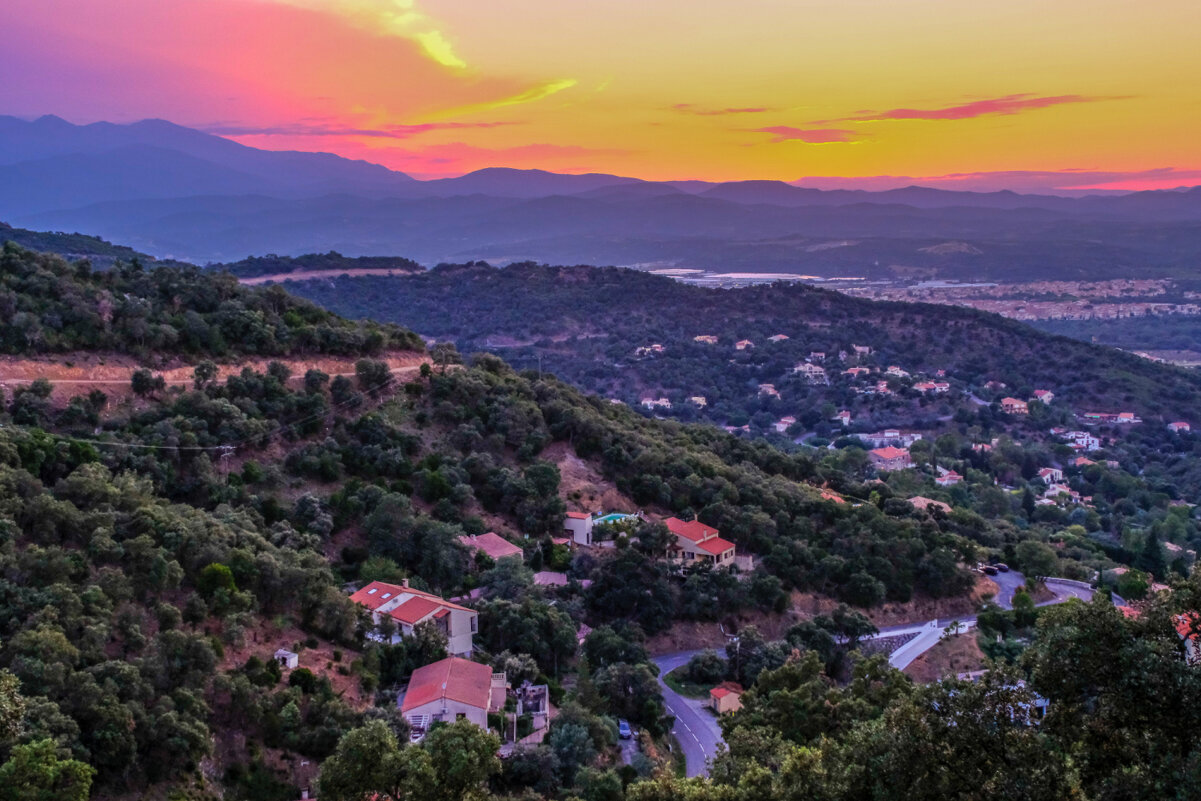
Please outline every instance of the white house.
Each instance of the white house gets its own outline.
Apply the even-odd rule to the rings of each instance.
[[[478,631],[478,613],[474,610],[443,599],[436,595],[409,587],[407,578],[400,586],[377,581],[370,583],[350,596],[351,600],[370,611],[376,628],[386,619],[391,619],[397,630],[390,640],[394,643],[412,634],[416,626],[430,621],[447,637],[447,652],[457,655],[471,653],[473,634]],[[378,639],[379,634],[370,635]]]
[[[957,485],[963,481],[963,476],[955,471],[945,469],[940,467],[938,470],[939,474],[935,480],[936,484],[942,487],[947,487]]]
[[[574,543],[578,545],[588,546],[592,545],[593,518],[591,514],[579,512],[568,512],[564,522],[564,528]]]
[[[1039,470],[1037,476],[1044,484],[1048,485],[1063,482],[1063,474],[1060,469],[1051,467],[1046,467]]]
[[[407,689],[397,701],[402,715],[410,722],[415,738],[420,738],[434,722],[452,722],[465,719],[484,730],[488,728],[487,718],[489,711],[503,709],[505,701],[507,682],[504,673],[494,674],[491,667],[457,657],[450,657],[419,668],[413,672]]]
[[[851,422],[851,413],[847,410],[841,410],[832,418],[832,421],[838,422],[843,426],[849,426]]]
[[[1169,431],[1176,433],[1190,432],[1190,424],[1186,422],[1172,422],[1167,425]]]
[[[282,668],[289,669],[295,669],[298,665],[298,654],[288,650],[280,648],[275,652],[273,658]]]
[[[796,424],[797,420],[794,416],[785,416],[775,423],[774,426],[775,430],[779,433],[785,433],[792,425]]]
[[[806,362],[796,363],[793,369],[793,373],[803,375],[810,383],[823,383],[827,382],[827,374],[824,368],[817,365]]]

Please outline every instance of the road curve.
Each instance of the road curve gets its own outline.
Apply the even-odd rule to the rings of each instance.
[[[697,649],[651,657],[660,670],[658,680],[668,713],[675,717],[672,732],[684,752],[687,777],[708,775],[710,761],[724,742],[715,716],[708,711],[703,700],[685,698],[670,688],[662,679],[667,673],[685,664],[701,650]],[[1025,577],[1020,573],[1012,570],[994,577],[999,588],[996,601],[1003,609],[1011,609],[1015,590],[1025,584]],[[1076,598],[1087,602],[1094,594],[1094,590],[1078,586],[1053,583],[1047,585],[1055,596],[1043,602],[1037,606],[1055,605]],[[882,627],[877,634],[865,639],[908,633],[919,633],[930,626],[932,620]],[[975,615],[957,619],[964,626],[974,627],[977,619]],[[940,629],[950,625],[955,619],[948,618],[935,621]],[[910,661],[920,654],[908,654],[906,662]],[[725,656],[724,649],[718,649],[719,654]],[[926,648],[937,642],[936,637]]]
[[[701,649],[652,657],[652,661],[661,669],[658,680],[668,713],[675,717],[672,732],[684,753],[686,765],[686,776],[691,777],[708,775],[710,760],[716,755],[719,745],[723,743],[720,728],[715,717],[705,706],[703,700],[685,698],[670,688],[662,679],[667,673],[685,664]],[[724,650],[718,652],[724,657]]]

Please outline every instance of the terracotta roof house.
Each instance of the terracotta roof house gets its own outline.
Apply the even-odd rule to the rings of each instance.
[[[727,567],[733,564],[735,559],[735,544],[719,537],[718,530],[697,521],[685,521],[673,517],[664,521],[668,529],[675,536],[676,542],[668,548],[668,558],[686,563],[709,561],[714,567]]]
[[[390,640],[394,643],[411,634],[416,626],[431,621],[447,638],[447,651],[453,654],[470,654],[473,635],[478,629],[478,612],[435,595],[409,587],[406,580],[401,586],[377,581],[367,585],[350,596],[351,600],[370,611],[375,626],[379,627],[385,618],[392,620],[397,630]],[[378,632],[367,635],[375,640],[383,639]]]
[[[869,451],[869,457],[874,467],[880,470],[896,470],[910,468],[914,466],[908,449],[887,446]]]
[[[489,710],[498,706],[503,708],[505,697],[505,674],[494,674],[491,667],[457,657],[450,657],[419,668],[413,672],[407,689],[398,702],[402,715],[409,720],[415,732],[424,733],[433,722],[450,722],[465,719],[486,730]]]
[[[1190,431],[1190,424],[1182,421],[1168,423],[1168,427],[1169,431],[1178,433]]]
[[[790,339],[787,335],[777,334],[768,338],[770,342],[776,343]]]
[[[1051,403],[1055,397],[1053,392],[1049,390],[1038,389],[1034,391],[1033,398],[1045,404]]]
[[[735,682],[724,682],[711,689],[709,695],[709,705],[714,712],[719,715],[734,712],[742,708],[741,699],[743,688]]]
[[[1028,405],[1026,401],[1010,397],[1002,398],[1000,403],[1003,412],[1007,414],[1020,415],[1028,414]]]
[[[745,350],[749,348],[754,348],[754,343],[749,340],[741,340],[735,343],[735,349],[741,351]]]
[[[699,335],[694,337],[694,341],[705,344],[717,344],[718,338],[713,335]]]
[[[504,558],[515,557],[522,560],[524,554],[523,550],[493,532],[488,532],[481,535],[466,535],[459,537],[459,542],[473,554],[480,552],[484,553],[495,561]]]
[[[935,481],[937,485],[944,487],[955,486],[963,481],[963,476],[952,470],[947,470],[936,477]]]
[[[1039,470],[1037,476],[1043,483],[1049,485],[1063,481],[1063,472],[1057,468],[1046,467]]]

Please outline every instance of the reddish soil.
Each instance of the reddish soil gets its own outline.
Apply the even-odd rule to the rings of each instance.
[[[727,644],[727,634],[732,635],[753,624],[767,640],[781,639],[791,626],[801,618],[793,613],[771,614],[753,612],[738,615],[724,621],[720,626],[715,622],[678,622],[666,631],[648,638],[646,644],[648,652],[653,655],[673,653],[704,648],[720,648]]]
[[[607,479],[592,465],[577,456],[573,448],[567,443],[557,442],[546,448],[540,457],[557,465],[560,471],[560,490],[566,500],[569,511],[596,511],[632,513],[638,510],[636,505],[617,490],[613,483]]]
[[[980,669],[985,663],[985,656],[979,647],[975,631],[969,631],[940,641],[934,647],[914,660],[903,672],[910,676],[917,683],[927,683],[934,682],[946,677],[953,677],[959,674]]]
[[[861,610],[875,625],[880,627],[912,623],[920,623],[939,618],[967,617],[973,615],[987,595],[996,595],[999,588],[992,580],[984,576],[978,576],[975,587],[970,595],[951,598],[933,599],[917,595],[907,603],[887,603],[873,609]],[[840,604],[836,599],[812,593],[798,593],[792,595],[793,606],[803,619],[831,613]]]
[[[130,395],[129,382],[134,371],[145,366],[163,377],[169,387],[192,385],[194,365],[175,359],[159,363],[144,363],[124,354],[71,353],[39,358],[22,358],[11,356],[0,356],[0,387],[13,387],[27,384],[38,378],[45,378],[54,384],[53,399],[62,401],[99,387],[111,396],[122,397]],[[353,376],[356,358],[314,356],[291,359],[248,358],[237,362],[218,364],[218,380],[224,380],[248,367],[261,372],[272,361],[280,361],[291,369],[293,382],[299,383],[308,369],[318,369],[332,376],[342,375]],[[380,356],[397,374],[417,371],[422,363],[430,362],[426,354],[408,351],[397,351]]]

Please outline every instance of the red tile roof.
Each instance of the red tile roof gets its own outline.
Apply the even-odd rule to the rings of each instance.
[[[512,556],[523,557],[523,550],[493,532],[488,532],[481,535],[466,535],[459,537],[460,543],[473,552],[482,551],[494,560]]]
[[[574,519],[587,519],[591,516],[587,513],[577,512],[567,512],[566,517]]]
[[[731,694],[741,695],[744,691],[741,685],[735,682],[729,681],[725,681],[710,690],[710,695],[715,698],[721,698]]]
[[[390,617],[403,623],[414,625],[418,624],[432,613],[442,608],[442,604],[430,598],[421,596],[415,596],[405,601],[388,613]]]
[[[891,446],[887,446],[870,451],[871,454],[883,459],[890,460],[909,456],[908,450]]]
[[[1173,619],[1178,633],[1181,638],[1187,640],[1191,640],[1195,642],[1201,642],[1201,615],[1197,612],[1189,612],[1184,614],[1178,615]]]
[[[715,556],[718,556],[734,548],[735,544],[729,541],[716,537],[696,543],[699,548]]]
[[[674,534],[697,543],[707,538],[718,536],[718,530],[695,520],[686,522],[672,516],[665,521],[667,528]]]
[[[486,710],[490,703],[492,670],[489,666],[455,657],[451,657],[417,669],[413,673],[401,707],[402,713],[435,701],[444,699],[453,700]]]
[[[373,581],[350,596],[350,600],[373,611],[399,594],[409,591],[404,587],[377,581]]]

